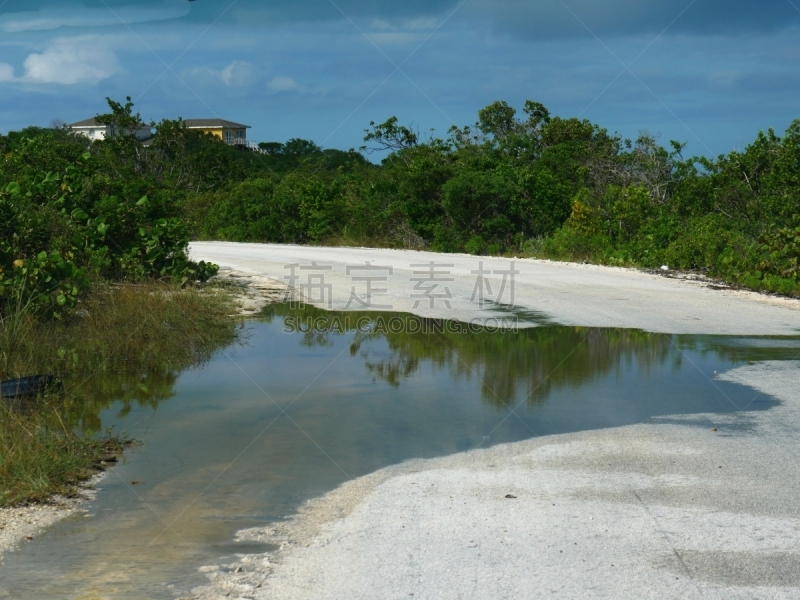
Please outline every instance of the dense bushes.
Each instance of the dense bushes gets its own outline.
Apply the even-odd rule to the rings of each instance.
[[[0,138],[5,157],[0,179],[3,244],[0,253],[3,280],[16,290],[21,276],[55,304],[68,303],[87,277],[134,278],[148,277],[203,278],[212,272],[185,259],[188,237],[263,242],[378,245],[481,254],[520,254],[625,265],[697,270],[754,288],[794,293],[799,289],[797,228],[800,224],[800,121],[793,123],[782,138],[769,130],[741,151],[713,158],[683,158],[683,145],[672,141],[666,149],[645,133],[636,141],[622,139],[585,120],[554,117],[539,103],[527,102],[522,116],[502,101],[480,110],[475,126],[451,129],[446,139],[422,136],[392,118],[367,130],[362,153],[323,149],[305,140],[261,144],[263,153],[246,152],[190,130],[179,121],[162,121],[148,149],[128,135],[93,144],[58,131],[28,130]],[[110,102],[112,112],[105,116],[122,130],[140,121],[130,105]],[[380,165],[369,163],[363,155],[378,150],[389,151]]]
[[[190,262],[186,253],[190,233],[182,218],[182,203],[171,182],[152,173],[160,156],[154,151],[148,155],[135,137],[123,135],[95,144],[63,131],[31,129],[0,138],[0,151],[3,155],[0,171],[0,313],[26,308],[57,315],[70,306],[93,279],[125,280],[151,278],[166,278],[182,282],[192,279],[204,280],[215,272],[215,266]],[[109,119],[139,119],[130,114],[130,106],[122,107],[112,104],[119,114],[111,113]]]
[[[447,139],[432,138],[425,140],[393,118],[367,129],[363,151],[390,151],[380,166],[366,164],[351,153],[340,153],[336,166],[322,164],[320,149],[307,144],[289,169],[271,171],[267,177],[236,182],[223,189],[190,195],[186,203],[196,234],[205,238],[302,243],[357,243],[488,254],[508,253],[649,267],[666,264],[674,268],[699,271],[756,289],[798,293],[800,248],[800,120],[792,124],[782,138],[768,130],[743,150],[714,158],[683,158],[684,145],[672,141],[666,149],[645,133],[637,141],[624,140],[587,121],[554,117],[539,103],[526,102],[523,119],[505,102],[496,102],[480,111],[474,127],[452,128]]]
[[[183,213],[184,194],[220,187],[254,172],[252,156],[187,130],[180,122],[162,122],[153,144],[147,147],[125,131],[135,130],[140,120],[127,105],[110,102],[111,114],[99,117],[124,133],[98,143],[62,130],[29,129],[0,137],[0,381],[44,372],[60,379],[59,391],[38,399],[0,400],[0,505],[47,499],[52,493],[73,494],[78,483],[93,474],[100,459],[108,452],[121,450],[118,438],[90,436],[100,428],[100,412],[117,401],[125,413],[134,402],[154,404],[170,396],[178,371],[207,359],[214,350],[237,339],[233,302],[226,292],[183,286],[188,280],[204,280],[217,271],[215,266],[189,261],[187,252],[190,230]]]

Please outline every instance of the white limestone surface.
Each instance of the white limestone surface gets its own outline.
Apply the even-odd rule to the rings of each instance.
[[[545,320],[566,325],[637,328],[653,332],[748,335],[792,335],[800,333],[800,300],[729,289],[717,289],[708,282],[680,280],[629,269],[525,259],[513,260],[514,293],[511,297],[511,276],[502,272],[512,270],[511,259],[400,250],[211,242],[194,242],[189,246],[192,259],[210,261],[234,270],[294,284],[301,294],[325,308],[391,310],[431,317],[498,324],[516,317],[518,326],[532,326]],[[515,310],[492,310],[490,302],[515,306]],[[374,291],[367,303],[367,277],[386,278],[368,283]],[[436,273],[428,280],[431,262]],[[293,271],[299,279],[289,281]],[[507,282],[500,296],[504,276]]]

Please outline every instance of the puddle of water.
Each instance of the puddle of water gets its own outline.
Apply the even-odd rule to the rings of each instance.
[[[262,321],[248,325],[248,345],[220,353],[207,366],[149,384],[157,393],[128,394],[80,414],[82,422],[123,430],[144,443],[108,474],[88,515],[68,519],[6,558],[0,569],[0,598],[174,598],[205,581],[200,566],[228,561],[233,555],[269,551],[265,546],[232,542],[237,530],[286,518],[306,499],[323,493],[350,479],[409,458],[432,457],[535,436],[644,422],[661,415],[733,412],[743,406],[759,411],[775,405],[773,401],[751,403],[753,390],[726,382],[709,382],[713,375],[752,360],[796,358],[800,352],[800,339],[654,335],[638,331],[549,326],[510,332],[481,332],[457,325],[399,315],[347,313],[349,317],[280,305],[268,309]]]

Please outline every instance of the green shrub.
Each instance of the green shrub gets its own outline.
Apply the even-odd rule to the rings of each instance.
[[[138,178],[113,180],[103,172],[104,166],[91,152],[82,152],[74,162],[69,162],[80,142],[34,132],[39,137],[29,138],[11,136],[0,141],[13,150],[6,155],[0,171],[0,315],[22,307],[55,316],[74,304],[78,296],[86,290],[92,278],[124,279],[167,278],[184,283],[189,280],[205,280],[216,272],[216,266],[189,261],[187,254],[189,231],[180,218],[180,207],[165,189],[152,189],[150,194]],[[36,164],[55,164],[63,170],[43,172],[36,169]],[[128,144],[139,143],[134,140],[123,140]]]
[[[37,301],[57,313],[60,301],[69,306],[73,287],[80,293],[86,277],[118,279],[170,277],[179,281],[209,277],[215,269],[188,261],[185,250],[188,237],[285,243],[364,244],[480,254],[523,251],[563,259],[696,270],[758,289],[790,290],[798,270],[797,216],[800,212],[800,120],[791,124],[782,138],[769,129],[744,149],[714,158],[683,158],[684,144],[672,141],[665,149],[646,133],[634,141],[622,139],[586,120],[553,116],[538,102],[526,102],[523,116],[500,100],[479,111],[476,127],[452,127],[446,139],[422,136],[392,117],[366,131],[364,151],[390,151],[380,165],[368,163],[360,154],[321,148],[309,140],[262,143],[263,153],[243,152],[186,128],[181,120],[160,122],[153,143],[145,150],[135,138],[124,135],[93,143],[60,132],[32,129],[0,137],[0,228],[4,226],[0,256],[6,299],[33,285]],[[112,112],[100,118],[123,129],[140,122],[131,105],[108,101]],[[38,269],[34,283],[23,283],[14,267],[21,258],[26,274]]]
[[[556,231],[552,236],[545,239],[542,245],[542,251],[546,257],[560,260],[605,262],[611,252],[612,247],[609,239],[602,234],[592,234],[566,226]]]
[[[800,226],[776,228],[762,236],[759,250],[764,254],[757,266],[758,272],[796,282],[800,281]]]
[[[466,252],[471,254],[478,255],[483,253],[486,248],[486,242],[481,236],[477,235],[469,239],[465,245]]]
[[[747,245],[747,240],[741,233],[731,230],[721,215],[713,214],[691,220],[683,234],[679,235],[665,250],[665,262],[672,268],[707,271],[714,274],[731,271],[734,264],[739,262],[741,250]]]

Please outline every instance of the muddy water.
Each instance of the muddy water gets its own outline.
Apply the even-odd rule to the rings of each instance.
[[[748,427],[748,411],[769,409],[775,402],[743,387],[713,380],[714,374],[751,360],[796,358],[800,352],[800,339],[670,336],[632,331],[549,326],[513,332],[473,331],[395,315],[369,315],[366,321],[334,322],[314,310],[276,306],[248,326],[247,345],[222,351],[208,365],[180,374],[158,402],[118,402],[94,415],[98,421],[143,442],[103,480],[87,515],[68,519],[6,558],[0,569],[0,598],[186,598],[191,588],[204,580],[202,565],[223,563],[237,553],[264,552],[266,547],[233,543],[235,531],[288,517],[305,499],[322,494],[346,480],[410,458],[437,456],[542,435],[636,423],[674,414],[698,414],[697,426],[714,427],[712,413],[740,412],[741,427]]]

